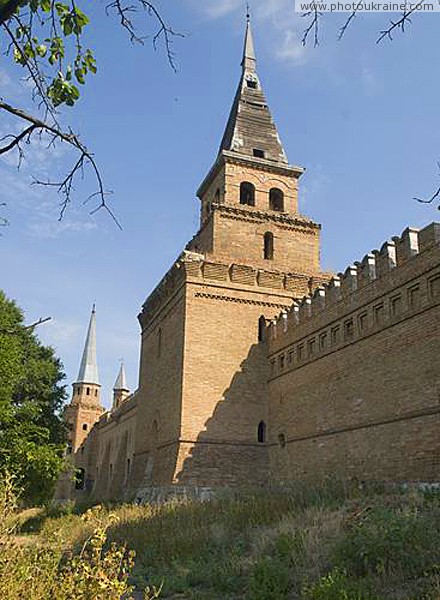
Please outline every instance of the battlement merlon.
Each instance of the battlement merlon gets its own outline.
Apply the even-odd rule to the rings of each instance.
[[[399,286],[398,276],[404,268],[412,265],[415,258],[436,247],[440,247],[440,223],[433,222],[421,230],[409,227],[404,230],[401,235],[393,237],[391,241],[384,242],[380,249],[367,254],[361,260],[347,267],[344,273],[340,273],[322,286],[315,288],[313,292],[301,299],[297,299],[287,313],[287,317],[282,313],[268,325],[268,333],[267,338],[271,340],[278,339],[281,346],[283,343],[282,338],[300,326],[310,324],[310,328],[314,320],[324,322],[327,313],[332,316],[339,305],[343,305],[345,300],[354,308],[357,298],[371,284],[379,285],[387,282],[387,278],[393,277]],[[377,295],[371,289],[372,300]]]

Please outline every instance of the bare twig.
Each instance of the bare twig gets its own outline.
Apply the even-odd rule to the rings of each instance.
[[[9,138],[13,138],[11,142],[5,146],[0,147],[0,155],[8,152],[14,148],[15,146],[19,146],[20,141],[27,136],[29,136],[36,129],[36,125],[32,124],[21,132],[20,134],[16,135],[10,134],[3,137],[0,141],[2,141]]]
[[[390,26],[386,29],[381,31],[379,37],[376,41],[377,44],[381,42],[384,38],[393,39],[393,34],[395,31],[400,29],[403,34],[405,32],[405,28],[407,24],[411,24],[411,20],[410,16],[418,9],[416,4],[412,9],[406,10],[402,13],[401,18],[396,21],[390,21]]]
[[[27,326],[21,327],[23,328],[18,327],[14,329],[0,329],[0,334],[7,335],[17,335],[20,331],[25,330],[32,330],[39,326],[40,325],[51,320],[51,317],[47,317],[45,318],[41,318],[39,319],[35,322]]]
[[[24,327],[25,330],[28,330],[33,329],[38,326],[42,324],[51,320],[51,317],[47,317],[45,318],[41,318],[39,319],[35,322],[29,325]]]
[[[141,37],[137,32],[131,16],[139,11],[139,9],[145,10],[150,16],[154,17],[158,24],[158,28],[152,39],[154,49],[157,49],[157,43],[162,38],[164,42],[167,58],[172,69],[176,71],[175,57],[172,48],[172,37],[184,37],[184,34],[176,31],[169,25],[166,22],[159,11],[153,3],[145,0],[135,0],[135,4],[125,4],[123,0],[114,0],[105,7],[107,15],[111,10],[115,10],[120,20],[121,26],[128,31],[131,41],[135,43],[144,44],[145,37]]]
[[[50,124],[20,109],[14,107],[0,100],[0,109],[4,110],[10,114],[31,124],[32,131],[27,130],[28,137],[34,132],[38,130],[47,133],[52,136],[50,144],[56,139],[66,142],[79,153],[79,157],[75,164],[63,180],[56,182],[35,180],[34,184],[56,187],[58,192],[63,196],[63,200],[60,205],[60,221],[71,199],[74,181],[77,175],[82,175],[84,167],[89,164],[94,174],[99,189],[87,199],[98,196],[100,203],[91,213],[93,213],[102,208],[106,210],[120,229],[123,229],[114,214],[106,202],[106,196],[110,193],[104,190],[103,180],[93,155],[79,139],[77,135],[70,131],[68,132],[62,131],[59,127]],[[12,145],[20,146],[16,140]]]
[[[309,34],[313,29],[314,35],[314,47],[317,47],[319,44],[319,19],[322,15],[322,12],[319,11],[316,2],[313,2],[312,9],[302,14],[301,17],[307,18],[312,17],[309,24],[304,31],[303,36],[301,41],[303,46],[306,45]]]
[[[338,36],[338,40],[341,40],[346,32],[352,21],[355,17],[357,12],[357,8],[351,12],[343,24],[340,28]]]
[[[430,204],[434,202],[438,199],[440,199],[440,185],[430,197],[423,199],[425,198],[414,197],[413,199],[421,203],[428,204]],[[440,162],[438,163],[437,163],[439,171],[439,175],[440,173]],[[438,207],[439,211],[440,209],[440,204]]]

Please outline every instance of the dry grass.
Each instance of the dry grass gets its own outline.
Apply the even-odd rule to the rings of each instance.
[[[148,585],[163,586],[161,598],[196,600],[280,600],[287,599],[336,600],[440,600],[440,494],[412,490],[405,492],[375,488],[366,489],[334,482],[315,486],[303,485],[284,490],[261,492],[244,491],[221,497],[207,503],[173,502],[160,506],[139,506],[127,505],[103,508],[100,512],[101,524],[108,536],[107,545],[114,541],[119,549],[125,545],[136,554],[130,581],[140,590]],[[20,538],[27,532],[28,545],[43,557],[40,570],[32,575],[37,590],[40,580],[43,592],[47,575],[57,573],[68,551],[76,553],[94,530],[94,524],[85,519],[70,506],[62,513],[20,513],[17,521]],[[16,590],[17,596],[6,596],[2,589],[0,571],[0,590],[5,600],[28,596]],[[42,600],[50,596],[32,595],[30,600]]]

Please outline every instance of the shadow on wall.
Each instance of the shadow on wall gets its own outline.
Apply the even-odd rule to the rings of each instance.
[[[241,364],[241,370],[235,373],[228,388],[224,391],[211,416],[206,422],[204,428],[198,435],[196,440],[185,440],[181,445],[186,456],[181,469],[176,475],[176,482],[181,485],[218,486],[241,485],[264,485],[268,478],[268,452],[266,432],[268,413],[268,368],[265,344],[254,344]],[[215,377],[215,372],[210,376]]]

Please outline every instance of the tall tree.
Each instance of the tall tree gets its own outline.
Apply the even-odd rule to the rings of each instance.
[[[42,345],[35,335],[33,327],[25,327],[22,311],[0,289],[0,476],[8,472],[15,476],[19,485],[23,488],[23,497],[27,502],[40,503],[50,499],[55,482],[62,467],[65,431],[60,412],[66,396],[65,387],[62,382],[65,377],[59,359],[55,357],[53,349]]]

